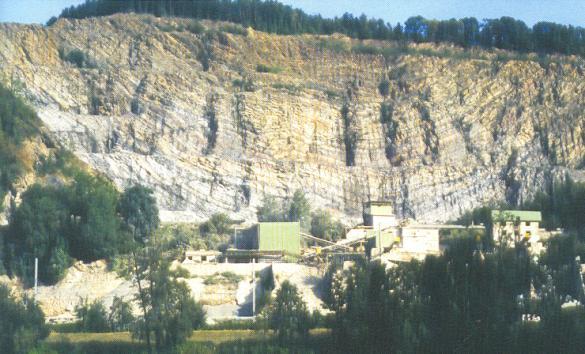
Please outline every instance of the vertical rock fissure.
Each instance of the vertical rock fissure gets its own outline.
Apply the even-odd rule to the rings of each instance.
[[[345,156],[346,166],[355,166],[355,161],[357,146],[359,135],[357,124],[357,91],[358,89],[357,84],[354,80],[347,87],[344,97],[344,102],[341,111],[344,131],[343,132],[343,140],[345,148]]]
[[[212,153],[216,145],[219,125],[218,120],[216,116],[216,109],[215,107],[217,99],[217,95],[214,93],[210,93],[207,97],[206,101],[206,105],[204,115],[208,125],[208,128],[206,133],[207,139],[207,146],[204,152],[207,155]]]

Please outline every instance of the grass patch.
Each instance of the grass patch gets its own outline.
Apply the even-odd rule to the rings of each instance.
[[[242,26],[241,25],[231,24],[227,24],[219,27],[220,31],[242,36],[246,37],[248,34],[248,30]]]
[[[279,90],[285,90],[292,94],[296,94],[299,93],[300,89],[299,87],[293,84],[279,83],[276,83],[272,84],[272,87]]]
[[[178,31],[179,29],[178,27],[172,24],[166,24],[162,23],[164,24],[157,24],[156,26],[160,31],[168,33],[171,32]]]
[[[212,275],[205,278],[204,283],[205,285],[228,284],[237,284],[245,278],[232,272],[223,272],[221,273],[216,273]]]
[[[234,87],[238,88],[242,91],[249,92],[253,92],[257,89],[252,79],[248,77],[249,78],[239,79],[234,79],[232,83]]]
[[[351,48],[347,41],[342,40],[338,39],[331,38],[329,39],[320,39],[316,42],[316,46],[322,50],[327,50],[332,51],[336,53],[349,53],[351,50]]]
[[[331,100],[334,99],[341,97],[340,92],[334,90],[328,89],[324,91],[327,98]]]
[[[278,66],[271,66],[263,64],[258,64],[256,67],[256,71],[260,73],[271,73],[275,74],[279,73],[283,71],[283,68]]]
[[[329,330],[320,328],[311,330],[308,337],[291,342],[279,343],[272,331],[246,330],[204,330],[194,331],[190,338],[174,352],[179,353],[268,353],[276,352],[287,353],[334,352],[335,347]],[[43,343],[41,352],[74,353],[122,353],[126,354],[147,352],[144,342],[133,340],[129,332],[118,332],[116,333],[69,333],[65,334],[51,333]]]

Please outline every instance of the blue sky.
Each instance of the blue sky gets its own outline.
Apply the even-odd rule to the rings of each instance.
[[[404,22],[408,17],[419,14],[427,18],[444,19],[473,16],[479,19],[506,16],[510,16],[523,20],[529,25],[542,20],[577,25],[585,27],[585,0],[457,0],[280,0],[284,3],[304,9],[307,13],[320,13],[326,17],[341,16],[345,11],[358,15],[364,13],[370,17],[381,18],[394,24],[398,22]],[[84,2],[84,0],[0,0],[0,22],[44,23],[52,16],[58,15],[63,8]]]

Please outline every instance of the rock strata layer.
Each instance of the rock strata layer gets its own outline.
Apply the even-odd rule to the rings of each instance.
[[[340,36],[279,36],[248,30],[246,35],[231,33],[224,23],[203,22],[207,30],[197,34],[187,31],[189,20],[133,15],[119,15],[81,20],[60,20],[51,27],[0,24],[0,77],[30,100],[54,138],[91,166],[111,178],[120,189],[137,182],[154,188],[164,221],[202,221],[217,212],[227,212],[233,218],[255,220],[255,212],[267,194],[287,199],[299,188],[306,192],[314,208],[327,208],[348,220],[359,220],[364,200],[393,200],[397,214],[428,221],[445,221],[482,204],[495,201],[522,202],[552,178],[570,172],[577,177],[585,162],[585,62],[579,58],[559,57],[547,62],[523,58],[504,59],[500,53],[421,45],[404,48],[391,43],[397,54],[384,57],[372,49],[382,43],[359,43]],[[386,78],[390,84],[386,98],[379,93],[379,83]],[[74,60],[82,52],[82,62]]]

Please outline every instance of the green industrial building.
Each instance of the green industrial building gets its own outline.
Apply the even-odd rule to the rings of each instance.
[[[300,255],[301,251],[300,232],[300,222],[262,222],[243,232],[242,236],[237,242],[237,248],[244,249],[258,250],[260,252],[281,252],[285,254],[296,256]]]

